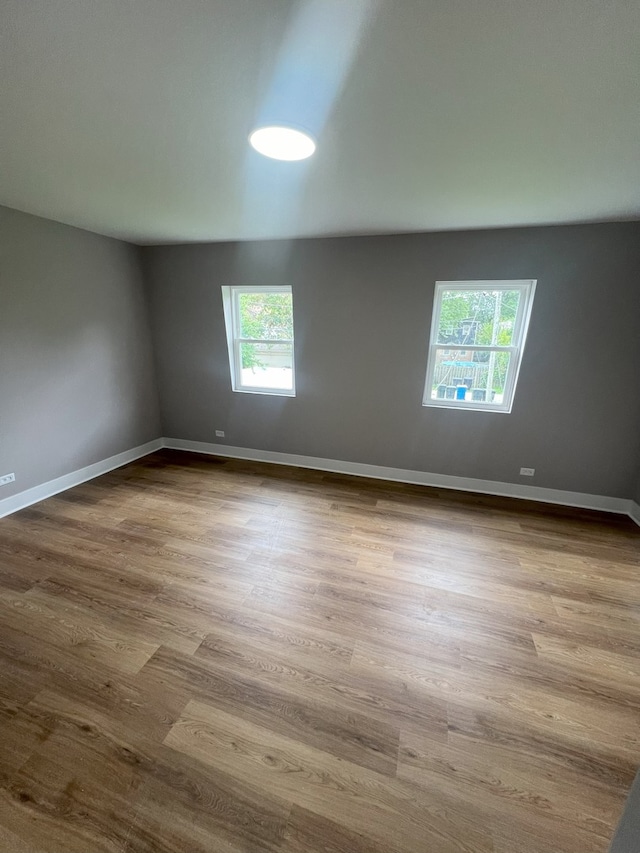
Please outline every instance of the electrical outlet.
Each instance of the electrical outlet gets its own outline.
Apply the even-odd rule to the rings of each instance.
[[[520,475],[523,476],[534,476],[535,472],[535,468],[528,468],[524,467],[520,469]]]
[[[6,485],[10,483],[15,481],[15,475],[14,473],[10,473],[3,476],[0,476],[0,486]]]
[[[225,431],[223,430],[215,430],[215,436],[224,438],[225,436]]]

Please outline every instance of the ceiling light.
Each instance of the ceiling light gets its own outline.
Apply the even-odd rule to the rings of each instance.
[[[262,155],[275,159],[287,161],[295,161],[309,158],[314,152],[317,146],[309,134],[300,130],[284,126],[268,126],[257,129],[250,134],[249,139],[251,146]]]

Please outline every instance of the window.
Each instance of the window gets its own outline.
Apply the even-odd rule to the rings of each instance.
[[[229,354],[232,387],[234,391],[295,396],[294,347],[292,293],[290,286],[244,286],[236,287],[222,286],[222,293]]]
[[[527,332],[536,284],[535,280],[489,281],[436,282],[424,398],[423,405],[509,413],[511,409]]]

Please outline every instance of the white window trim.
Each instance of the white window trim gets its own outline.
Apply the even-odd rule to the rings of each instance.
[[[427,366],[422,405],[430,407],[487,412],[510,413],[513,405],[530,319],[537,280],[506,280],[491,281],[476,280],[474,281],[437,281],[435,287]],[[510,367],[503,397],[503,403],[497,404],[436,398],[431,397],[437,349],[445,349],[445,345],[436,343],[437,339],[443,292],[454,290],[519,290],[522,294],[519,304],[512,337],[512,346],[508,347],[464,344],[464,349],[468,351],[495,351],[511,353]],[[447,343],[446,348],[461,349]]]
[[[292,296],[292,288],[288,285],[274,285],[266,286],[260,285],[226,286],[222,285],[222,294],[229,360],[232,390],[236,392],[275,396],[295,397],[295,353],[294,338],[278,340],[272,339],[253,339],[240,337],[235,333],[240,330],[238,296],[243,293],[286,293]],[[270,344],[287,343],[292,344],[292,388],[288,389],[268,388],[244,385],[241,380],[241,362],[240,347],[241,343],[266,343]]]

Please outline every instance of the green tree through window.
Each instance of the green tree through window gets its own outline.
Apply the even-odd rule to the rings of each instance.
[[[239,392],[281,395],[295,397],[295,368],[293,308],[292,289],[290,285],[222,285],[222,296],[229,357],[230,374],[232,389]]]
[[[293,336],[293,322],[291,293],[258,293],[239,293],[238,302],[239,308],[240,332],[243,338],[264,341],[292,340]],[[260,357],[260,352],[268,351],[274,346],[267,343],[247,343],[242,348],[242,368],[264,367],[265,363]]]
[[[507,281],[483,281],[437,282],[434,297],[434,307],[423,405],[469,408],[510,412],[536,283],[533,279]]]

